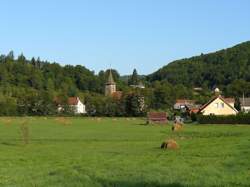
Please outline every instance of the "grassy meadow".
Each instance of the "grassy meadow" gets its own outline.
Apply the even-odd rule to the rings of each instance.
[[[170,125],[163,126],[145,125],[145,121],[141,119],[129,118],[49,118],[42,117],[11,118],[0,118],[0,186],[37,187],[88,186],[154,186],[175,187],[194,186],[198,187],[215,186],[250,186],[250,125],[185,125],[183,131],[172,133]],[[162,142],[169,138],[174,138],[181,147],[177,150],[163,150],[159,148]]]

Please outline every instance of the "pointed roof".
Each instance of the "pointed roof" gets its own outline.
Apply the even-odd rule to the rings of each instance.
[[[237,109],[236,109],[232,106],[220,95],[213,97],[210,101],[203,105],[199,110],[199,112],[200,112],[213,102],[215,100],[218,98],[220,99],[227,105],[237,113],[238,113]]]
[[[106,83],[107,84],[112,85],[110,84],[115,84],[112,73],[111,69],[110,68],[109,73],[108,79]]]

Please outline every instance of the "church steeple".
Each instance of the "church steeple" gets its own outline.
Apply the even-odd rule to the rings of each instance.
[[[106,84],[109,85],[115,84],[112,73],[111,68],[109,71],[108,82],[107,80]]]
[[[113,78],[112,72],[110,68],[109,72],[108,79],[105,86],[105,96],[112,96],[114,92],[115,93],[116,91],[116,84]]]

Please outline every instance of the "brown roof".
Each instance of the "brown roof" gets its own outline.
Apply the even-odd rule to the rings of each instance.
[[[192,108],[194,109],[190,109],[189,113],[191,114],[192,113],[196,114],[197,113],[200,111],[199,108]]]
[[[225,101],[229,103],[235,103],[235,99],[233,98],[224,98]]]
[[[112,92],[112,97],[116,99],[121,99],[122,97],[122,93],[123,95],[122,91],[117,91],[113,93]]]
[[[244,98],[244,102],[243,103],[243,98],[240,98],[241,107],[242,106],[250,106],[250,98]]]
[[[77,97],[69,97],[67,102],[69,106],[70,105],[77,105],[79,100],[79,98]]]
[[[149,112],[148,114],[148,118],[152,119],[150,120],[159,119],[157,120],[161,119],[165,119],[164,120],[167,118],[167,114],[164,112]]]
[[[214,97],[210,100],[210,101],[203,105],[199,110],[200,113],[204,108],[205,108],[216,99],[219,98],[226,104],[231,108],[236,111],[238,112],[235,108],[230,105],[221,95],[219,95]]]
[[[180,104],[184,104],[188,103],[192,104],[196,102],[194,100],[182,99],[178,99],[177,98],[176,103]]]

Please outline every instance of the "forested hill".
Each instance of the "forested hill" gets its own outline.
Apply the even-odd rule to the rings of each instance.
[[[23,90],[27,91],[28,89],[32,91],[36,90],[41,91],[43,90],[51,92],[59,92],[64,93],[70,96],[77,95],[79,91],[87,91],[101,93],[103,92],[103,86],[106,81],[108,73],[101,70],[97,76],[91,71],[81,65],[72,66],[72,65],[61,66],[60,64],[56,63],[52,63],[38,59],[33,58],[30,60],[26,59],[24,55],[21,54],[18,58],[14,58],[13,52],[11,52],[7,55],[0,55],[0,92],[3,92],[8,95],[17,95]],[[117,71],[113,70],[112,69],[114,78],[118,81],[119,75]]]
[[[212,88],[215,86],[226,86],[240,79],[245,81],[250,82],[250,41],[248,41],[227,49],[212,53],[206,54],[207,55],[202,54],[199,56],[194,57],[175,61],[165,66],[156,72],[152,74],[147,77],[150,82],[156,81],[156,80],[160,81],[165,80],[173,84],[182,84],[188,86],[202,86]]]

